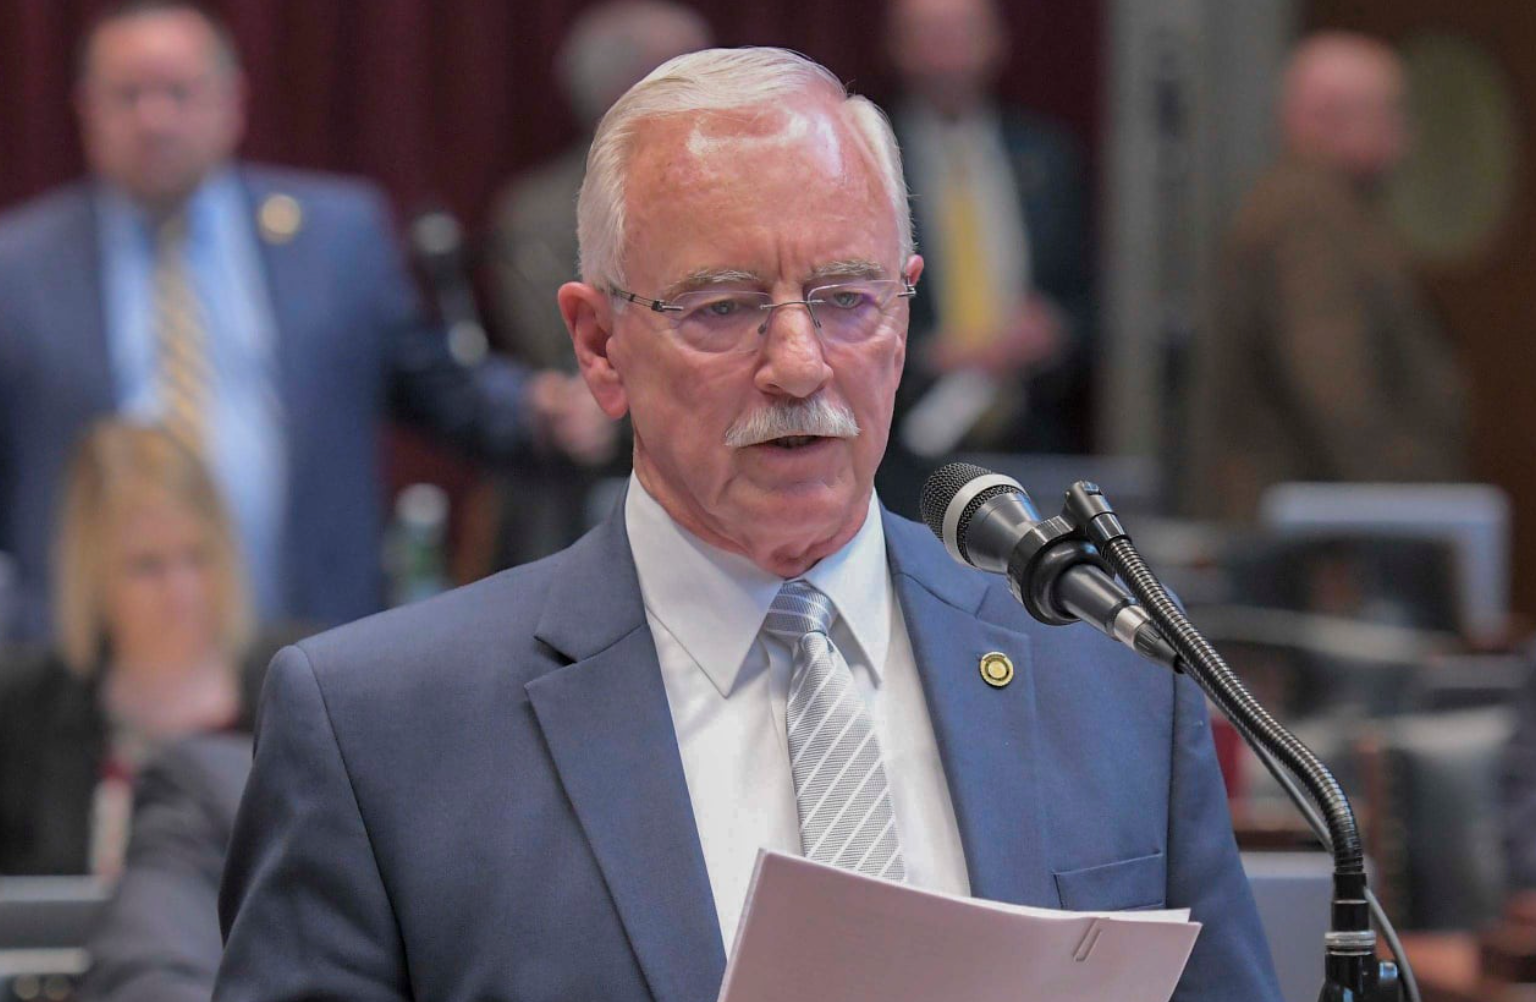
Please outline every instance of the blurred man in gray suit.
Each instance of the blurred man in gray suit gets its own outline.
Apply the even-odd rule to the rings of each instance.
[[[575,209],[593,129],[612,103],[652,69],[673,56],[711,46],[713,40],[707,22],[690,8],[664,0],[616,0],[592,7],[576,19],[556,58],[557,75],[582,132],[579,138],[557,156],[513,179],[499,195],[493,217],[492,258],[495,273],[496,319],[509,336],[515,353],[529,364],[575,372],[575,359],[555,294],[576,272],[577,245]]]
[[[593,130],[601,116],[628,88],[670,57],[711,46],[713,37],[706,21],[689,7],[666,0],[612,0],[584,11],[575,21],[555,58],[555,70],[582,134],[557,156],[512,179],[497,197],[489,245],[496,321],[513,353],[529,365],[574,373],[577,363],[555,298],[559,288],[575,275],[577,259],[576,204]],[[503,536],[498,546],[500,563],[519,563],[552,553],[575,539],[586,528],[587,496],[602,471],[600,463],[519,470],[515,490],[504,491]]]

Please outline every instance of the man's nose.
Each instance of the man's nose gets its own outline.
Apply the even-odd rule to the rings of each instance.
[[[778,306],[766,313],[766,327],[762,334],[761,360],[755,377],[759,390],[803,399],[814,395],[831,380],[832,370],[826,359],[824,346],[809,306],[796,303]]]
[[[159,133],[167,130],[178,120],[182,112],[181,102],[173,95],[161,90],[152,88],[139,95],[133,106],[133,112],[139,128]]]

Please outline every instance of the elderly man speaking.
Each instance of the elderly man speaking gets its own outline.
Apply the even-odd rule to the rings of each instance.
[[[1278,995],[1233,839],[1201,697],[1191,683],[1141,663],[1089,630],[1036,628],[1000,583],[955,565],[926,530],[885,513],[872,492],[905,355],[908,302],[920,277],[896,147],[883,114],[818,65],[780,49],[695,52],[662,65],[611,108],[593,142],[579,208],[582,280],[563,286],[559,298],[588,385],[608,414],[633,418],[635,474],[621,509],[580,543],[545,561],[303,642],[278,656],[267,681],[255,762],[231,850],[220,907],[227,941],[217,998],[261,1001],[302,997],[706,1002],[716,996],[759,848],[788,851],[920,887],[1040,906],[1091,909],[1187,906],[1204,926],[1176,998],[1249,1002]],[[1014,666],[1007,685],[981,676],[979,659],[997,654]]]

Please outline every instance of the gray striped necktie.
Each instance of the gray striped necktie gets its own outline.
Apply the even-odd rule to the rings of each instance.
[[[803,853],[810,859],[897,881],[905,880],[905,868],[878,743],[869,715],[847,664],[827,632],[836,614],[831,600],[808,583],[798,580],[785,583],[773,602],[762,629],[788,644],[793,654],[787,711],[787,736],[799,816]]]

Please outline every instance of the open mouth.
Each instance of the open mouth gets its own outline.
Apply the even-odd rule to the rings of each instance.
[[[787,436],[769,440],[763,444],[786,450],[798,449],[819,442],[823,440],[821,436],[803,435]]]

